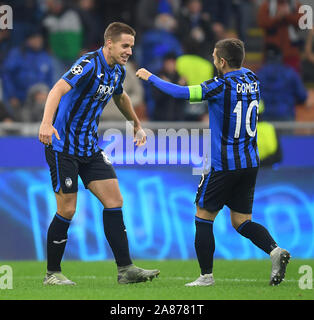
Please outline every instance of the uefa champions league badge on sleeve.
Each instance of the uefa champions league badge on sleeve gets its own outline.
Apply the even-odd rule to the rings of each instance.
[[[83,67],[80,65],[76,65],[71,68],[71,73],[75,75],[80,75],[83,71]]]

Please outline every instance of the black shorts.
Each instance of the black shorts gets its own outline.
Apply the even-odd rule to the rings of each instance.
[[[46,147],[45,150],[46,160],[49,165],[53,188],[55,192],[59,192],[60,188],[62,189],[63,193],[76,193],[78,190],[78,176],[80,176],[86,189],[91,181],[117,178],[114,168],[102,150],[90,157],[76,157],[52,150],[52,147]]]
[[[230,171],[214,171],[214,168],[206,175],[202,176],[198,189],[195,202],[200,208],[203,208],[211,212],[220,211],[225,204],[231,209],[237,212],[247,214],[252,213],[252,209],[254,196],[255,187],[258,168],[249,168]]]

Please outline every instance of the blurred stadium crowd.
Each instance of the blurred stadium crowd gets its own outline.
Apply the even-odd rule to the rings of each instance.
[[[231,37],[237,37],[245,41],[247,53],[244,65],[257,73],[261,81],[261,88],[263,103],[263,119],[270,121],[314,121],[314,34],[313,30],[301,30],[298,23],[301,15],[298,11],[300,5],[311,2],[289,0],[100,0],[13,0],[0,3],[0,5],[9,4],[13,10],[13,30],[0,29],[0,122],[37,122],[41,121],[45,101],[50,88],[75,61],[78,57],[103,45],[103,34],[107,25],[114,21],[120,21],[130,24],[137,31],[136,42],[132,58],[127,65],[127,76],[124,86],[131,98],[135,109],[141,120],[158,121],[208,121],[207,104],[190,104],[171,98],[144,84],[135,77],[136,68],[143,67],[169,81],[183,85],[199,84],[215,75],[211,54],[216,40]],[[106,107],[101,120],[119,120],[123,118],[112,104]]]

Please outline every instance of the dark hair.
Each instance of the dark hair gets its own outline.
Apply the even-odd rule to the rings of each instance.
[[[176,60],[177,58],[177,54],[174,52],[170,52],[166,54],[165,54],[162,59],[163,61],[170,60]]]
[[[120,38],[121,34],[127,34],[131,35],[135,37],[136,33],[134,29],[128,25],[120,22],[114,22],[110,24],[109,24],[105,31],[104,36],[104,42],[106,43],[107,40],[110,39],[113,41],[117,41]]]
[[[267,44],[265,47],[265,57],[268,63],[269,62],[278,62],[282,61],[282,52],[280,48],[277,45],[273,44]]]
[[[215,46],[216,50],[217,57],[225,59],[230,67],[233,68],[241,68],[244,59],[245,53],[244,44],[241,40],[232,38],[228,39],[224,39],[217,42]]]

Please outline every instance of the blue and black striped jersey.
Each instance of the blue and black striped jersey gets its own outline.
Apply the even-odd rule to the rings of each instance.
[[[245,68],[227,73],[222,77],[216,77],[201,84],[202,100],[208,100],[209,110],[209,118],[211,133],[211,167],[218,171],[234,170],[238,169],[255,167],[259,166],[259,157],[257,145],[257,137],[256,130],[258,111],[258,106],[260,97],[259,84],[259,80],[253,72]]]
[[[71,85],[72,89],[61,98],[55,117],[53,126],[57,129],[60,137],[60,141],[53,135],[52,144],[53,150],[66,153],[71,155],[88,157],[100,150],[98,146],[98,135],[97,131],[100,117],[103,109],[114,94],[118,95],[123,93],[123,82],[125,78],[125,67],[117,65],[111,69],[106,61],[101,48],[98,51],[92,52],[86,54],[76,61],[69,71],[64,74],[62,78]]]

